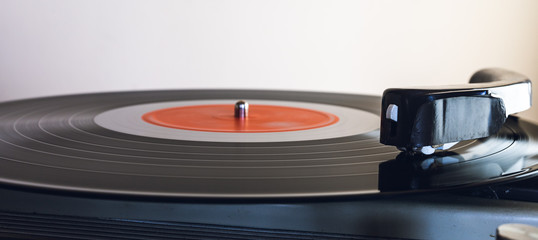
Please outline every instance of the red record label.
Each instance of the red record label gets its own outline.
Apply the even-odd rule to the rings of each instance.
[[[234,104],[214,104],[210,105],[203,105],[185,106],[162,109],[143,114],[142,119],[146,122],[156,125],[170,128],[199,131],[214,132],[253,133],[295,131],[319,128],[331,125],[339,121],[339,118],[333,114],[309,109],[285,106],[263,105],[251,105],[249,110],[248,117],[244,118],[236,118],[234,115]]]

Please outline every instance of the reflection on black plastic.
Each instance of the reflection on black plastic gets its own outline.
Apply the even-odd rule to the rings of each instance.
[[[455,186],[468,183],[473,183],[502,176],[505,171],[499,162],[480,162],[476,164],[469,164],[459,155],[453,152],[449,152],[439,156],[409,156],[404,153],[400,154],[397,158],[380,164],[379,169],[379,189],[382,191],[394,191],[426,189]],[[411,162],[409,158],[414,158]]]
[[[384,162],[379,165],[379,176],[378,187],[381,192],[440,189],[494,181],[503,178],[516,176],[524,172],[531,166],[536,165],[537,161],[533,158],[537,150],[535,141],[524,134],[528,130],[532,131],[536,129],[517,129],[521,126],[515,118],[511,118],[508,124],[511,128],[505,126],[499,133],[491,137],[473,141],[462,142],[455,146],[453,151],[439,152],[432,155],[401,153],[395,159]]]

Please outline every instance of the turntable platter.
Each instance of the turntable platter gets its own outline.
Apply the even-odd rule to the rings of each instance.
[[[158,91],[93,94],[34,99],[0,104],[0,182],[5,185],[35,189],[146,197],[255,198],[343,196],[380,193],[379,183],[390,184],[379,177],[395,174],[393,169],[380,175],[380,164],[397,158],[399,150],[379,143],[378,118],[380,99],[373,96],[302,92],[221,90]],[[421,185],[386,189],[398,191],[421,190],[434,190],[443,188],[481,184],[493,181],[507,180],[534,174],[535,165],[533,147],[534,139],[525,128],[536,128],[531,124],[511,119],[500,133],[487,139],[460,142],[444,157],[431,158],[425,157],[415,170],[424,175]],[[221,104],[236,99],[253,99],[252,106],[266,104],[288,108],[298,108],[334,116],[339,120],[318,126],[280,131],[258,132],[225,132],[190,129],[181,129],[149,123],[141,118],[145,114],[167,108]],[[482,167],[487,162],[488,172]]]

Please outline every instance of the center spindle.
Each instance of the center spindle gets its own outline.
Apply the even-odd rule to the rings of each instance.
[[[246,101],[242,100],[238,100],[235,105],[235,109],[234,113],[235,117],[241,119],[245,119],[248,117],[249,105]]]

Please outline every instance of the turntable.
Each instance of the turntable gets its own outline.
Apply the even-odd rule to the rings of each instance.
[[[500,69],[485,69],[474,74],[469,85],[437,88],[387,89],[382,98],[374,96],[309,92],[238,90],[200,90],[125,92],[62,96],[0,103],[0,237],[16,239],[373,239],[502,239],[495,229],[506,223],[538,225],[538,190],[535,185],[538,166],[538,126],[512,115],[531,107],[530,81],[520,74]]]

